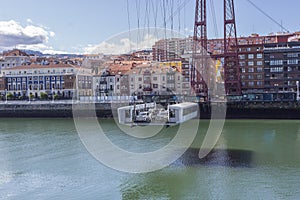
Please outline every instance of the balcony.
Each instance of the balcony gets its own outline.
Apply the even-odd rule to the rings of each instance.
[[[107,83],[107,81],[100,81],[100,83],[99,81],[100,85],[106,85]]]
[[[102,93],[108,93],[110,91],[107,89],[99,89],[99,92]]]
[[[151,88],[143,88],[143,91],[147,92],[148,90],[150,92],[154,90]]]

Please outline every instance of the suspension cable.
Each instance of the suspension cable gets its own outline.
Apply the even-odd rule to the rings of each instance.
[[[132,51],[131,42],[131,28],[130,19],[129,4],[129,0],[127,0],[127,14],[128,20],[129,34],[129,43],[130,53]]]
[[[268,18],[276,24],[283,30],[287,32],[288,32],[290,31],[286,28],[280,23],[273,18],[267,13],[254,3],[250,0],[245,0],[248,2],[259,11]]]
[[[212,15],[214,30],[216,39],[217,38],[219,37],[218,26],[217,27],[216,15],[215,8],[213,0],[210,0],[211,15]]]

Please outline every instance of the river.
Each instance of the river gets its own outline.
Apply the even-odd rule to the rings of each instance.
[[[185,156],[169,166],[155,172],[140,174],[135,174],[120,172],[105,166],[91,156],[79,138],[72,119],[1,119],[0,124],[0,199],[127,199],[247,199],[299,199],[300,192],[300,121],[276,120],[230,120],[226,121],[222,134],[216,146],[216,150],[204,161],[195,161],[194,157],[204,136],[202,133],[208,128],[208,121],[200,121],[200,129],[197,137]],[[127,141],[130,136],[124,136],[112,120],[101,120],[101,124],[111,140],[123,148],[132,148],[132,143]],[[158,148],[174,137],[175,128],[164,128],[162,133],[152,138],[153,142],[141,141],[140,149],[146,151],[154,146]]]

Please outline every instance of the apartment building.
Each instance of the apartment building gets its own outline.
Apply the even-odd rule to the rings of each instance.
[[[182,55],[188,53],[192,53],[193,49],[193,40],[192,36],[187,38],[173,38],[164,40],[160,40],[156,42],[153,46],[153,60],[156,61],[162,62],[166,61],[170,61],[181,60]]]
[[[110,74],[109,71],[105,70],[98,75],[94,75],[93,78],[93,96],[98,96],[96,97],[103,96],[113,96],[113,95],[115,91],[115,76]]]
[[[285,43],[267,44],[264,45],[264,85],[266,93],[274,93],[273,99],[283,99],[290,98],[289,95],[296,94],[297,86],[298,81],[300,81],[300,42],[283,42]]]
[[[33,94],[36,98],[40,97],[41,93],[46,93],[50,95],[57,94],[63,98],[72,98],[75,94],[77,97],[84,96],[92,96],[92,77],[91,70],[68,64],[56,64],[52,63],[48,65],[36,65],[36,64],[20,66],[2,70],[1,76],[5,79],[5,91],[0,91],[3,93],[7,92],[12,94],[16,97],[28,97],[30,93],[32,96]]]
[[[247,44],[245,45],[239,45],[239,63],[241,68],[240,72],[241,80],[242,93],[244,94],[253,93],[262,93],[264,90],[264,63],[263,44]]]
[[[14,50],[6,52],[4,52],[2,58],[0,58],[0,72],[1,70],[1,69],[5,69],[12,68],[14,67],[23,65],[27,63],[30,63],[30,59],[31,60],[29,55],[22,51],[17,49],[14,49]]]

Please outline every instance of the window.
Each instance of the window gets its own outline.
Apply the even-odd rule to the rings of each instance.
[[[157,77],[153,77],[153,81],[157,81]]]
[[[270,63],[270,65],[283,65],[283,60],[271,60]]]
[[[248,64],[248,66],[254,66],[254,62],[253,61],[249,61]]]
[[[141,83],[142,79],[141,76],[140,78],[139,76],[138,81],[140,81]]]
[[[257,72],[263,72],[263,68],[262,67],[258,67],[257,70]]]
[[[258,85],[256,86],[262,86],[263,84],[263,82],[262,81],[258,81],[256,84]]]
[[[244,58],[245,60],[245,55],[239,55],[239,59],[243,60]]]
[[[298,60],[289,60],[288,59],[287,64],[298,64]]]
[[[240,66],[245,66],[246,64],[243,60],[241,63],[240,61]]]
[[[22,90],[26,90],[26,83],[22,83]]]
[[[254,86],[254,81],[253,83],[252,81],[247,84],[250,86]]]
[[[257,54],[257,58],[260,59],[263,57],[263,54]]]
[[[257,61],[257,65],[260,66],[264,65],[263,64],[263,62],[261,61]]]
[[[283,67],[272,67],[274,68],[270,68],[270,72],[283,72]]]
[[[257,75],[257,79],[262,79],[262,75],[258,74],[260,75]]]
[[[248,71],[249,73],[253,73],[254,72],[254,68],[249,68]]]
[[[254,58],[254,54],[249,54],[248,57],[248,59],[253,59]]]
[[[242,68],[242,73],[246,73],[246,69],[244,68]]]

